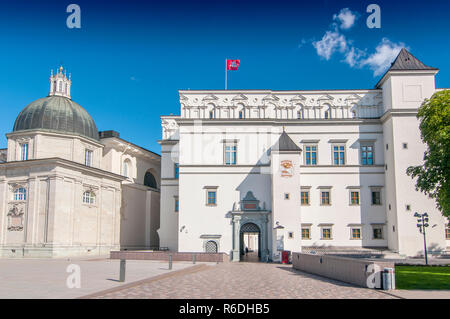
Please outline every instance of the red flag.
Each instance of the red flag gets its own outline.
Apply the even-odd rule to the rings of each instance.
[[[229,60],[227,59],[226,61],[227,71],[230,70],[237,70],[239,66],[240,62],[240,60]]]

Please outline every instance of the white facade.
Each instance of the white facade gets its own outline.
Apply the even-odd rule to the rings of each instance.
[[[395,70],[396,63],[372,90],[274,91],[268,90],[180,91],[180,116],[162,116],[162,122],[161,217],[159,233],[161,246],[179,252],[203,252],[215,245],[218,251],[226,253],[234,260],[239,260],[242,253],[242,235],[248,228],[259,231],[259,252],[262,260],[277,260],[281,250],[300,251],[304,249],[360,248],[387,249],[402,255],[411,256],[423,254],[423,239],[416,226],[414,212],[429,213],[432,227],[427,228],[428,247],[432,251],[445,251],[450,243],[445,234],[446,221],[437,209],[433,200],[415,190],[415,181],[406,175],[406,167],[421,163],[425,146],[421,141],[416,114],[422,102],[436,91],[434,83],[435,69]]]

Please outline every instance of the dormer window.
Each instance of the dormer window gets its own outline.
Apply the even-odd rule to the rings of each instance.
[[[93,151],[91,150],[86,149],[85,152],[85,165],[88,166],[92,166]]]

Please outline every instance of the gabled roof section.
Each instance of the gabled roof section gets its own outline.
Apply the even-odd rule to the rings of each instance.
[[[289,136],[285,131],[283,131],[278,140],[271,149],[274,151],[285,152],[301,152],[301,150]]]
[[[404,48],[402,48],[397,57],[392,64],[388,71],[393,70],[437,70],[437,69],[426,65],[419,60],[415,57],[408,51]]]

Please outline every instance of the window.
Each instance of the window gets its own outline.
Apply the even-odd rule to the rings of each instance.
[[[209,119],[213,119],[214,117],[214,113],[215,112],[211,111],[209,113]]]
[[[333,161],[334,165],[345,165],[345,145],[333,145]]]
[[[236,165],[237,161],[237,144],[235,143],[225,143],[224,146],[224,151],[225,155],[224,157],[225,165]]]
[[[330,205],[330,191],[321,191],[321,205]]]
[[[174,166],[174,176],[177,180],[179,177],[179,163],[175,163]]]
[[[324,117],[325,119],[329,119],[329,111],[325,111],[324,113]]]
[[[409,205],[410,204],[406,205],[406,210],[409,211],[411,210],[411,206]]]
[[[305,165],[317,165],[317,145],[305,145]]]
[[[408,149],[408,144],[406,143],[402,143],[403,150],[404,149]]]
[[[205,245],[205,252],[208,253],[217,253],[218,249],[218,246],[216,242],[214,241],[207,241]]]
[[[292,232],[288,232],[288,237],[289,239],[293,239],[294,237],[294,233]]]
[[[301,205],[309,205],[309,191],[301,191]]]
[[[128,177],[129,177],[129,170],[130,166],[129,168],[130,165],[129,160],[125,160],[123,163],[123,176]]]
[[[244,118],[243,113],[243,111],[239,111],[239,119],[243,119]]]
[[[14,200],[17,201],[25,201],[26,199],[26,189],[22,187],[21,187],[14,189]]]
[[[447,225],[445,231],[446,240],[450,240],[450,225]]]
[[[95,194],[91,191],[85,191],[83,194],[83,203],[88,204],[94,204],[95,202]]]
[[[20,148],[21,152],[20,155],[20,159],[23,161],[28,160],[28,145],[29,147],[28,143],[22,143],[24,144],[20,144]]]
[[[361,229],[359,228],[351,228],[351,239],[361,239]]]
[[[302,227],[302,239],[308,240],[306,239],[311,239],[310,234],[311,236],[310,232],[310,228],[308,227]]]
[[[174,202],[174,206],[175,206],[174,208],[175,212],[179,212],[179,201],[178,197],[175,197]]]
[[[377,191],[373,191],[371,192],[372,196],[371,195],[372,199],[372,205],[381,205],[381,193],[378,189]]]
[[[156,180],[154,176],[151,172],[147,171],[145,174],[144,179],[144,185],[148,187],[150,187],[156,189],[158,188]]]
[[[218,191],[209,189],[208,191],[207,189],[207,206],[216,206],[217,204],[217,192]]]
[[[353,205],[359,205],[359,191],[351,191],[350,194],[350,204]]]
[[[297,119],[301,119],[302,117],[301,116],[301,112],[299,111],[297,111]]]
[[[332,229],[328,227],[324,228],[322,228],[321,235],[322,235],[321,239],[323,240],[327,240],[333,238],[331,237],[332,235]]]
[[[285,193],[284,195],[284,199],[287,200],[291,199],[290,198],[290,194],[289,193]]]
[[[383,239],[383,231],[382,227],[378,226],[379,227],[373,227],[373,239]]]
[[[361,145],[361,164],[364,165],[373,165],[374,163],[374,146],[372,145]]]
[[[86,149],[85,152],[85,165],[88,166],[92,166],[92,162],[93,152],[94,151]]]

